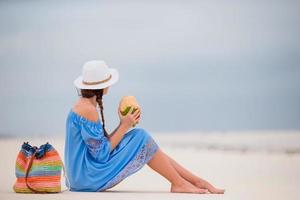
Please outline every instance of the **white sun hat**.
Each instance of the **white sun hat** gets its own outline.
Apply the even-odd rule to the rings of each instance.
[[[79,89],[102,89],[110,86],[114,84],[118,81],[119,77],[119,74],[117,70],[113,68],[109,68],[104,61],[100,60],[94,60],[86,62],[83,66],[82,75],[75,79],[74,82],[75,87]]]

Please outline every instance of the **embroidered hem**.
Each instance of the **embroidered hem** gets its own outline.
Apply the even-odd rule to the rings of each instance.
[[[127,164],[124,169],[111,180],[107,182],[104,186],[99,189],[98,192],[100,192],[108,189],[113,187],[129,176],[141,169],[153,156],[156,151],[158,150],[158,146],[151,136],[148,140],[147,142],[136,155],[134,159]]]

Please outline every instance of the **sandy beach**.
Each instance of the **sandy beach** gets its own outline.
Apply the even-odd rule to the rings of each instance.
[[[141,170],[128,178],[107,192],[95,193],[75,192],[65,191],[61,193],[48,195],[32,194],[17,194],[13,192],[12,187],[15,180],[14,168],[15,162],[15,158],[23,141],[28,141],[34,145],[39,145],[48,141],[58,150],[63,158],[64,138],[59,136],[41,137],[35,137],[1,138],[0,145],[2,156],[0,175],[1,179],[0,196],[0,200],[19,199],[56,199],[106,199],[111,200],[118,199],[173,199],[257,199],[299,199],[300,193],[300,131],[289,131],[261,132],[258,131],[254,132],[228,132],[220,133],[216,132],[204,133],[152,133],[153,137],[164,151],[180,163],[201,177],[206,179],[218,187],[225,188],[227,192],[223,195],[217,195],[207,194],[203,195],[193,194],[179,194],[169,193],[169,183],[163,178],[146,166]]]

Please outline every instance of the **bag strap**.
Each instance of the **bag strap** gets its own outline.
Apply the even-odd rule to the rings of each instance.
[[[26,186],[33,192],[36,193],[48,193],[44,191],[39,191],[35,189],[30,186],[27,180],[30,168],[31,168],[33,161],[35,157],[36,151],[32,154],[32,155],[27,168],[26,170],[25,179]]]
[[[35,189],[30,186],[27,180],[29,173],[31,167],[34,159],[35,158],[36,150],[32,155],[32,156],[29,162],[27,169],[26,168],[25,181],[26,185],[32,192],[37,193],[44,194],[48,192],[43,191],[39,191]],[[66,188],[69,188],[61,191],[61,192],[70,190],[69,185],[70,187],[69,179],[67,177],[65,168],[63,162],[62,164],[63,174],[65,178],[66,182],[67,180],[68,187]]]

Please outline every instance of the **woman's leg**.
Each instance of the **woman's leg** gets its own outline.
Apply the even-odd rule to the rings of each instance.
[[[189,171],[183,167],[173,159],[163,152],[162,153],[168,158],[175,169],[182,177],[194,185],[200,188],[208,189],[209,191],[209,192],[217,194],[223,194],[225,190],[216,188],[208,182],[205,180],[193,174]]]
[[[171,192],[188,193],[206,193],[207,191],[206,189],[202,189],[195,186],[189,182],[187,181],[182,177],[179,174],[171,163],[168,157],[162,152],[160,148],[159,148],[148,163],[147,164],[154,170],[166,178],[171,184]]]

